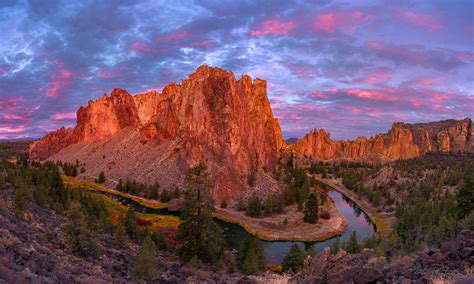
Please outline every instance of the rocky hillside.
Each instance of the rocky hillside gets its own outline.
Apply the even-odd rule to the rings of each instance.
[[[110,180],[130,179],[151,183],[157,181],[164,187],[173,187],[183,184],[185,170],[203,161],[209,166],[214,184],[213,197],[217,200],[235,197],[236,193],[248,188],[247,181],[249,175],[256,172],[258,176],[256,187],[277,188],[276,183],[266,171],[270,172],[274,170],[277,164],[278,152],[284,143],[282,137],[278,121],[274,118],[266,92],[266,81],[258,79],[253,80],[245,74],[238,81],[232,73],[216,68],[202,66],[179,84],[173,83],[166,86],[160,94],[154,91],[133,96],[121,89],[114,89],[110,96],[106,94],[95,102],[89,101],[87,107],[81,107],[77,112],[77,125],[70,129],[62,128],[45,136],[42,140],[35,142],[30,149],[30,158],[40,160],[57,160],[73,162],[77,160],[85,165],[86,173],[91,176],[98,176],[102,170]]]
[[[392,127],[386,134],[377,134],[374,138],[359,137],[355,140],[332,140],[329,134],[323,129],[317,130],[313,130],[297,142],[293,150],[302,155],[313,159],[326,160],[338,159],[349,160],[358,160],[372,162],[380,162],[417,157],[424,154],[432,152],[450,152],[457,153],[474,152],[474,129],[470,117],[463,120],[448,120],[435,122],[425,123],[410,124],[398,122],[393,123]]]

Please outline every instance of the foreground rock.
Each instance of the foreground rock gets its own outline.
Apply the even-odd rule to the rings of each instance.
[[[459,283],[472,283],[474,276],[472,269],[474,262],[474,231],[462,231],[456,238],[442,245],[440,249],[436,248],[428,249],[408,256],[396,258],[390,261],[376,256],[375,251],[366,249],[357,254],[348,254],[341,249],[336,255],[332,255],[328,247],[316,257],[306,259],[303,270],[296,278],[300,282],[320,283],[324,281],[328,283],[375,283],[379,281],[383,283],[431,283],[436,280],[455,281]]]
[[[237,193],[248,188],[247,179],[251,173],[256,172],[258,176],[256,186],[271,189],[279,186],[270,175],[277,165],[278,152],[284,143],[278,121],[274,118],[266,92],[266,81],[258,79],[252,80],[247,74],[236,80],[233,73],[216,68],[202,66],[180,84],[172,83],[166,86],[160,94],[154,91],[133,96],[120,89],[114,89],[110,97],[106,95],[94,102],[90,101],[86,107],[81,107],[77,112],[77,125],[70,129],[62,128],[45,136],[42,140],[35,142],[30,148],[30,158],[41,160],[46,159],[85,163],[86,173],[97,177],[102,170],[109,179],[131,179],[151,183],[157,181],[164,187],[174,187],[183,183],[185,170],[204,160],[209,167],[215,187],[212,194],[217,201],[235,197]]]
[[[382,134],[378,134],[373,138],[359,137],[355,140],[332,140],[330,134],[323,129],[318,130],[316,129],[307,134],[304,138],[300,139],[292,146],[297,153],[314,159],[325,160],[339,159],[352,160],[358,160],[372,162],[377,162],[392,161],[400,159],[407,159],[419,156],[431,152],[474,153],[474,129],[470,117],[463,120],[448,120],[435,122],[410,124],[398,122],[394,123],[388,133]]]

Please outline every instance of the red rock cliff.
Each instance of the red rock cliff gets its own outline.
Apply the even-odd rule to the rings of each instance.
[[[388,133],[384,134],[379,134],[372,138],[360,137],[353,141],[347,140],[336,141],[331,139],[330,134],[323,129],[317,130],[313,130],[304,137],[298,140],[296,144],[292,146],[296,152],[305,156],[315,159],[327,160],[336,159],[375,161],[391,161],[399,159],[406,159],[416,157],[429,152],[474,152],[473,139],[474,133],[471,119],[467,118],[463,120],[448,120],[436,122],[411,124],[402,123],[398,122],[394,123]]]
[[[258,79],[253,80],[245,74],[237,81],[232,72],[202,65],[181,84],[172,83],[165,87],[161,93],[151,92],[133,96],[120,89],[114,89],[110,97],[106,95],[94,102],[90,101],[86,107],[81,107],[77,113],[77,125],[71,129],[62,128],[45,136],[42,140],[35,142],[30,149],[30,158],[41,160],[47,159],[69,161],[78,160],[86,164],[87,173],[96,175],[104,169],[107,176],[116,180],[128,178],[149,182],[157,180],[164,186],[170,187],[182,183],[186,169],[204,160],[208,164],[215,186],[212,193],[217,200],[235,196],[236,192],[246,189],[247,176],[253,171],[273,170],[277,163],[278,151],[284,144],[278,122],[273,116],[266,90],[266,81]]]

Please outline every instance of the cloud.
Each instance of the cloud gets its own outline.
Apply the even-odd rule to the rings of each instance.
[[[343,30],[349,33],[354,33],[359,26],[367,22],[374,17],[370,14],[364,13],[360,11],[331,11],[318,15],[315,19],[313,25],[313,32],[333,33],[337,31]]]
[[[274,35],[288,35],[289,32],[296,27],[296,25],[293,21],[285,22],[281,21],[277,19],[270,19],[263,21],[259,26],[250,31],[251,36],[255,36]]]
[[[437,21],[430,15],[425,15],[421,14],[411,11],[403,11],[405,12],[400,12],[395,15],[400,19],[400,20],[425,29],[432,32],[440,29],[443,27],[442,24]]]

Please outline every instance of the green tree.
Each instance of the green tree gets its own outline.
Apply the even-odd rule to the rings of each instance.
[[[290,249],[286,256],[284,258],[282,264],[283,271],[289,271],[290,269],[294,272],[298,272],[303,266],[305,256],[305,252],[302,250],[300,248],[297,244],[293,244]]]
[[[139,280],[144,280],[149,281],[153,279],[157,274],[156,267],[156,247],[154,242],[148,234],[144,239],[141,246],[140,252],[135,261],[133,267],[132,273],[134,279]]]
[[[24,209],[25,211],[27,193],[27,189],[26,185],[22,182],[21,182],[16,186],[15,190],[14,201],[15,203],[16,215],[19,219],[22,216]]]
[[[246,210],[246,215],[256,218],[261,216],[262,210],[262,204],[260,198],[256,195],[254,195],[249,199],[248,204]]]
[[[360,251],[360,245],[358,244],[358,240],[357,235],[355,231],[353,231],[346,245],[345,246],[345,250],[349,253],[356,253]]]
[[[258,265],[257,258],[255,252],[253,248],[251,248],[248,252],[245,258],[241,267],[242,271],[246,274],[252,274],[256,273],[259,269],[258,270]]]
[[[252,237],[247,237],[244,241],[239,248],[238,255],[239,264],[243,272],[247,274],[252,274],[256,272],[265,268],[266,260],[266,256],[263,249],[261,242],[258,238]]]
[[[170,249],[167,240],[166,235],[162,232],[157,232],[159,233],[153,232],[151,236],[152,239],[156,245],[158,249],[159,250],[163,251],[167,251]]]
[[[223,255],[225,248],[225,241],[220,228],[217,224],[213,222],[210,216],[214,209],[214,204],[209,194],[209,190],[212,185],[209,179],[209,175],[207,172],[207,166],[203,162],[188,171],[186,175],[186,187],[187,187],[184,206],[186,213],[184,216],[184,222],[179,225],[176,235],[177,247],[177,253],[183,262],[189,262],[193,257],[197,257],[201,262],[209,264],[215,264]]]
[[[311,192],[305,204],[304,213],[304,222],[315,224],[318,220],[318,216],[319,212],[318,207],[318,199],[316,194],[312,193]]]
[[[101,171],[98,178],[97,182],[100,183],[104,183],[106,180],[105,175],[103,171]]]
[[[125,229],[125,230],[127,234],[131,239],[136,240],[138,236],[138,231],[137,220],[135,212],[133,208],[129,207],[124,221]]]
[[[94,236],[89,229],[87,225],[86,217],[83,212],[83,208],[79,202],[73,201],[70,205],[67,214],[67,220],[65,224],[64,228],[66,235],[66,242],[69,248],[74,252],[86,257],[89,256],[98,257],[99,251],[97,243]]]
[[[457,210],[458,216],[460,219],[464,217],[474,210],[474,184],[471,178],[470,177],[466,177],[464,181],[463,185],[459,190],[456,197],[458,206],[457,204],[458,209]]]
[[[340,239],[341,238],[337,237],[332,246],[331,249],[332,254],[337,254],[341,247]]]

